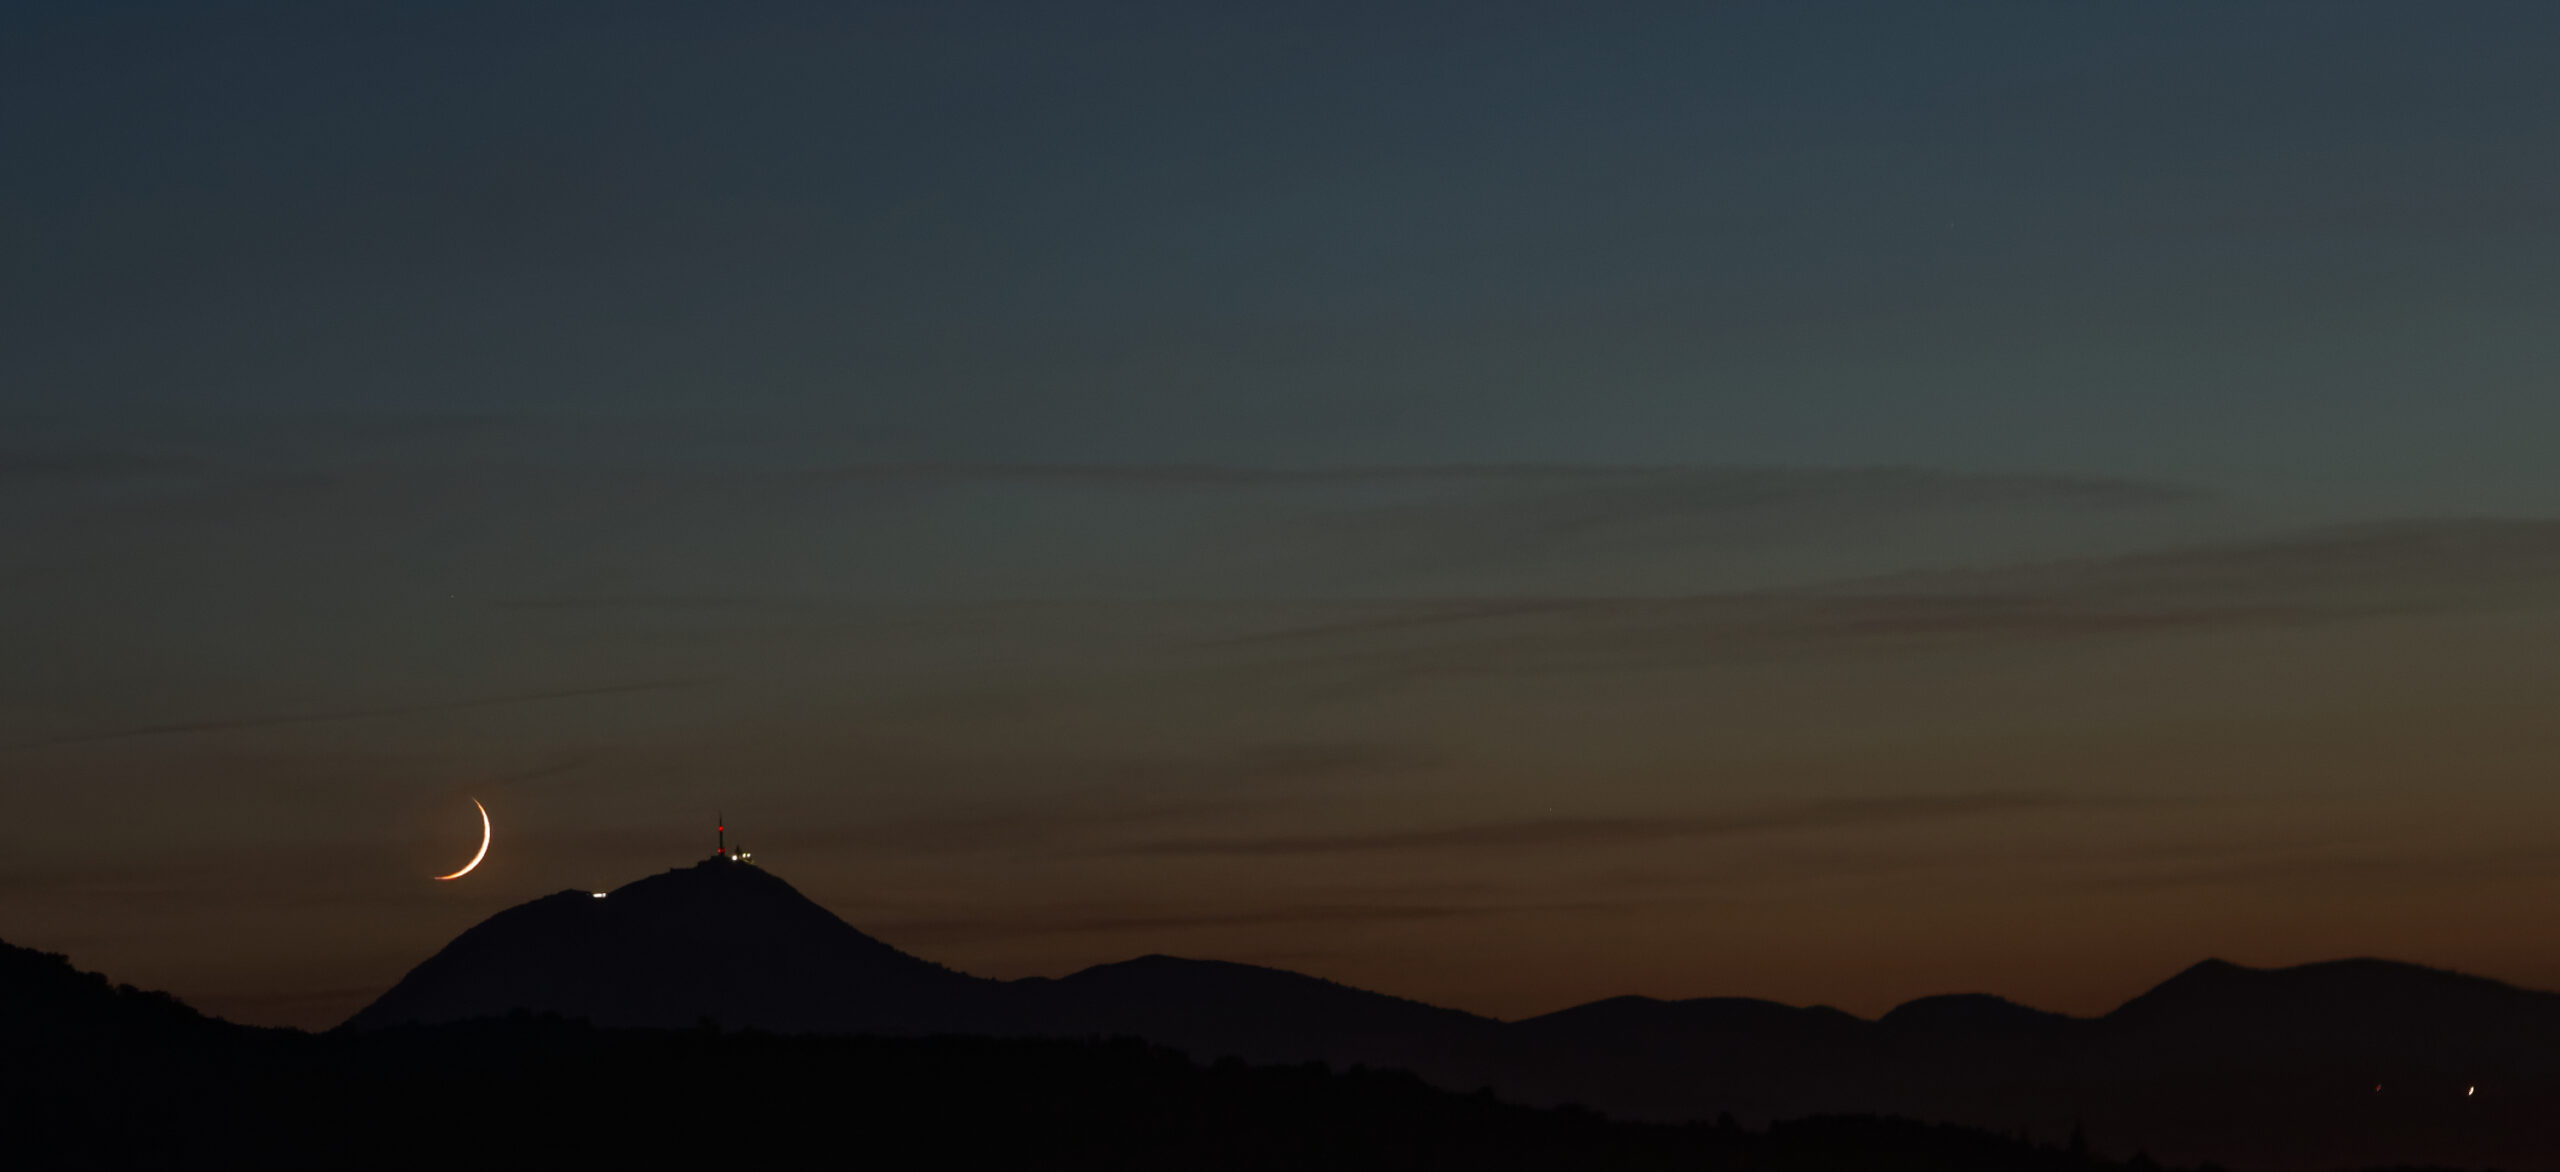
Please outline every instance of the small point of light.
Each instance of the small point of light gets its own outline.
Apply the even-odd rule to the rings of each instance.
[[[2466,1097],[2476,1095],[2477,1086],[2471,1086],[2466,1088]]]
[[[608,893],[604,892],[596,892],[591,895],[596,899],[602,899],[607,898]]]

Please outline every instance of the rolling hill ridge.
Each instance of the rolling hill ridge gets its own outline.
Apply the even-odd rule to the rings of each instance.
[[[2053,1135],[2084,1125],[2099,1141],[2185,1160],[2217,1159],[2276,1170],[2406,1161],[2560,1170],[2560,996],[2404,963],[2357,959],[2266,971],[2206,960],[2100,1018],[2072,1018],[1977,993],[1921,998],[1870,1021],[1834,1009],[1730,998],[1665,1001],[1629,995],[1509,1023],[1259,966],[1151,955],[1055,978],[990,981],[946,969],[867,937],[761,868],[716,858],[595,895],[569,891],[504,911],[458,938],[341,1028],[356,1032],[538,1012],[610,1026],[685,1028],[706,1020],[780,1033],[1140,1038],[1199,1058],[1400,1068],[1453,1091],[1482,1087],[1531,1104],[1584,1104],[1619,1115],[1673,1122],[1731,1114],[1747,1124],[1825,1113],[1881,1113]]]

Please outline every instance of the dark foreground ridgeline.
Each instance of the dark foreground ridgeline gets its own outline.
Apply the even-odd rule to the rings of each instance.
[[[1616,1122],[1584,1109],[1536,1109],[1432,1088],[1404,1072],[1195,1061],[1141,1041],[787,1036],[719,1030],[609,1030],[528,1015],[458,1024],[321,1035],[238,1027],[199,1016],[166,996],[117,988],[53,955],[0,945],[0,1123],[12,1168],[814,1167],[1160,1169],[1672,1169],[1713,1172],[2093,1172],[2154,1166],[2087,1159],[2056,1136],[2039,1145],[1985,1131],[1875,1118],[1809,1119],[1755,1131],[1727,1125]]]

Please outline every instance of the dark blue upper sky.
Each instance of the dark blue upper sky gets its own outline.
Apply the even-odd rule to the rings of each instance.
[[[2544,75],[2560,16],[2542,4],[1467,5],[699,5],[62,5],[14,12],[0,63],[4,307],[17,326],[0,374],[13,404],[41,411],[385,411],[707,415],[765,441],[875,459],[1367,461],[1541,459],[2099,468],[2355,494],[2370,477],[2477,509],[2555,495],[2530,436],[2558,422],[2550,381],[2560,91]]]

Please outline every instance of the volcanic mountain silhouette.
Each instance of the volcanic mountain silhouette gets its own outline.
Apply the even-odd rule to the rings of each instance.
[[[1625,1116],[1672,1121],[1732,1114],[1747,1123],[1825,1113],[1877,1112],[2060,1135],[2081,1124],[2103,1143],[2143,1144],[2165,1158],[2226,1160],[2269,1169],[2427,1161],[2560,1170],[2560,996],[2378,959],[2265,970],[2207,960],[2100,1018],[2068,1018],[1977,993],[1923,998],[1870,1021],[1834,1009],[1730,998],[1669,1001],[1623,996],[1509,1024],[1271,968],[1152,955],[1048,980],[991,981],[951,971],[867,937],[759,867],[716,859],[632,883],[601,898],[569,891],[509,909],[465,933],[341,1027],[353,1031],[494,1017],[527,1010],[613,1026],[689,1027],[704,1020],[777,1032],[1135,1037],[1208,1059],[1404,1068],[1451,1090],[1485,1087],[1529,1103],[1583,1103]]]
[[[564,891],[507,909],[463,933],[345,1024],[350,1029],[482,1019],[521,1010],[583,1019],[602,1027],[679,1028],[703,1022],[784,1032],[903,1033],[993,1029],[999,1023],[975,1020],[972,1013],[992,1008],[991,983],[911,956],[860,932],[762,868],[717,858],[629,883],[600,897],[585,891]]]

